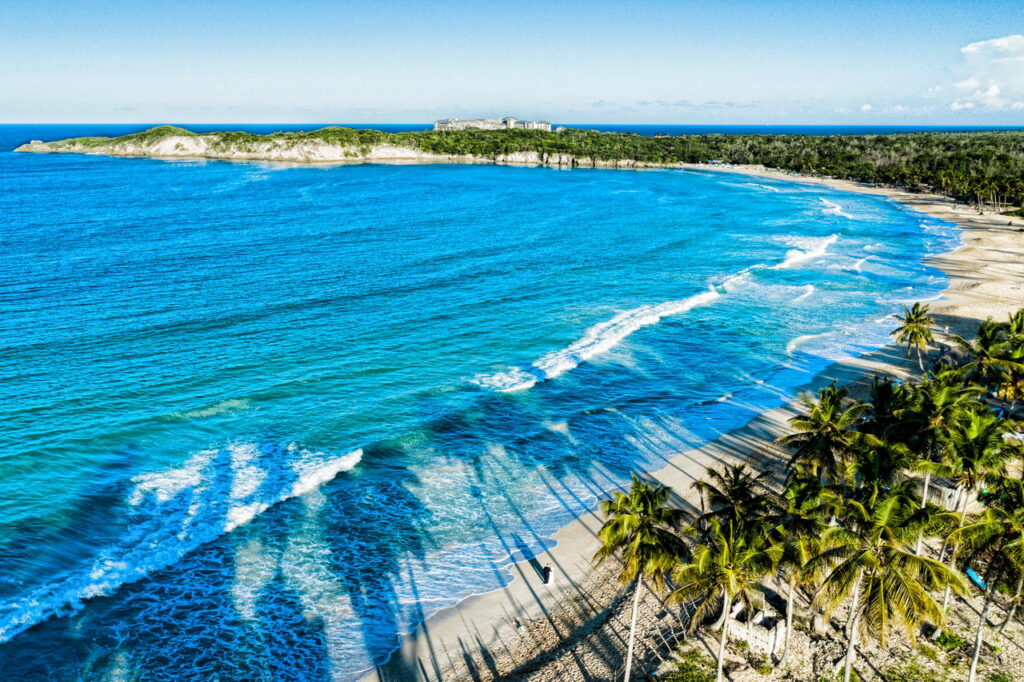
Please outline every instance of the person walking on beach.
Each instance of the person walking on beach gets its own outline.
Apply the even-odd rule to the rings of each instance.
[[[549,562],[548,564],[545,564],[542,570],[542,579],[544,584],[548,585],[552,584],[553,580],[552,568]]]

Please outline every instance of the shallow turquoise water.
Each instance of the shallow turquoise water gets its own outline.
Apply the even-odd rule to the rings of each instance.
[[[317,168],[0,153],[0,436],[0,675],[5,679],[90,679],[116,675],[141,679],[348,679],[388,656],[401,634],[438,609],[507,582],[509,564],[550,544],[552,533],[638,469],[658,468],[675,451],[701,444],[783,400],[829,361],[883,345],[901,302],[936,297],[946,280],[921,260],[956,244],[953,229],[879,198],[711,173],[672,171],[623,172],[475,166],[366,166]]]

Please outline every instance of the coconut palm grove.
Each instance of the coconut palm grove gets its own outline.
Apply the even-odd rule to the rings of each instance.
[[[836,675],[849,682],[871,663],[857,653],[863,642],[884,647],[895,638],[963,653],[951,662],[969,682],[1012,680],[998,672],[979,677],[979,660],[991,647],[985,638],[1004,629],[1016,617],[1024,583],[1024,433],[1017,408],[1024,389],[1024,309],[1003,321],[985,320],[972,340],[950,335],[949,343],[916,383],[873,377],[865,400],[854,399],[849,388],[833,384],[800,399],[801,414],[789,420],[791,432],[778,441],[790,455],[784,468],[754,472],[745,463],[708,469],[704,479],[692,484],[701,506],[693,509],[669,488],[635,477],[629,489],[602,503],[604,517],[597,562],[616,557],[621,561],[620,578],[635,591],[653,590],[690,633],[709,636],[711,658],[692,652],[678,657],[677,671],[662,679],[680,681],[723,680],[727,674],[725,648],[753,622],[755,613],[768,610],[787,625],[781,650],[763,663],[765,674],[787,658],[796,607],[814,613],[819,635],[840,641],[846,654],[835,665]],[[924,353],[934,341],[928,329],[933,322],[925,304],[907,307],[892,335],[925,367]],[[947,615],[953,600],[977,596],[982,606],[978,625],[969,638],[951,632]],[[631,628],[624,680],[633,675],[633,633]],[[926,679],[908,671],[885,679]]]

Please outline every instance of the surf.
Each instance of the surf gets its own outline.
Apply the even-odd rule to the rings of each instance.
[[[243,442],[196,453],[179,466],[135,476],[125,502],[130,508],[129,530],[119,543],[100,554],[87,569],[72,572],[56,582],[42,584],[4,607],[0,620],[0,643],[54,615],[67,615],[80,610],[89,599],[114,594],[123,586],[173,564],[197,548],[239,528],[277,504],[309,493],[359,464],[363,453],[360,448],[337,457],[307,450],[293,442],[282,448],[260,449],[256,444]]]
[[[608,320],[598,323],[587,329],[580,339],[565,348],[548,353],[526,367],[514,367],[499,373],[478,375],[471,380],[473,384],[485,389],[500,392],[512,392],[528,389],[540,382],[560,376],[587,361],[612,349],[638,330],[656,324],[666,317],[682,315],[698,307],[712,304],[724,295],[712,285],[708,290],[685,299],[638,307],[620,313]]]

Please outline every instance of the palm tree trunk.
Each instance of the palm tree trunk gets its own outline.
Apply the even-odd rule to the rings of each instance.
[[[998,631],[1001,635],[1015,615],[1017,609],[1024,584],[1024,574],[1018,580],[1016,589],[1010,609],[1005,619],[999,627]]]
[[[923,489],[922,499],[920,507],[923,510],[927,504],[931,476],[930,472],[926,472]],[[919,556],[921,555],[922,545],[923,544],[924,532],[922,531],[918,538],[915,549],[915,554]]]
[[[724,651],[727,639],[729,620],[728,615],[722,623],[721,628],[720,639],[718,651],[716,681],[722,682],[724,671]],[[728,614],[731,603],[731,598],[726,595],[724,612]]]
[[[787,655],[793,619],[793,607],[795,596],[795,592],[796,576],[791,576],[789,583],[789,589],[787,598],[786,617],[786,629],[784,634],[783,647],[778,663],[781,665],[784,661]]]
[[[975,641],[972,659],[969,673],[968,682],[975,682],[977,673],[977,667],[980,655],[980,651],[982,644],[984,628],[986,623],[987,613],[990,603],[992,590],[990,586],[986,592],[986,596],[980,618]]]
[[[861,586],[861,574],[859,573],[855,584],[852,599],[851,611],[844,629],[845,634],[848,640],[852,638],[851,634],[853,627],[853,623],[855,616],[855,607],[859,602]]]
[[[728,597],[723,589],[723,605],[721,613],[717,621],[711,625],[711,629],[718,629],[722,627],[722,625],[730,615],[729,610],[731,606],[731,600],[726,598]]]
[[[964,526],[969,496],[963,494],[962,504],[960,511],[958,529]],[[941,612],[944,618],[951,593],[951,588],[948,584],[944,589],[944,593]],[[950,553],[948,565],[951,570],[955,572],[955,556],[959,545],[955,542]],[[941,635],[943,627],[942,623],[936,625],[936,628],[931,637],[932,640],[937,640]],[[956,503],[960,505],[960,499]],[[940,551],[940,561],[942,558]]]
[[[635,589],[632,611],[630,628],[628,640],[626,663],[624,682],[630,682],[632,663],[634,647],[635,631],[638,613],[638,605],[642,584],[642,577],[638,577]]]
[[[844,665],[844,682],[850,682],[851,676],[853,659],[855,655],[855,648],[859,610],[859,604],[860,590],[863,569],[859,569],[858,571],[854,593],[851,603],[851,614],[848,620],[848,642]]]
[[[924,370],[923,363],[921,346],[917,346],[917,357],[919,369],[923,375]]]

